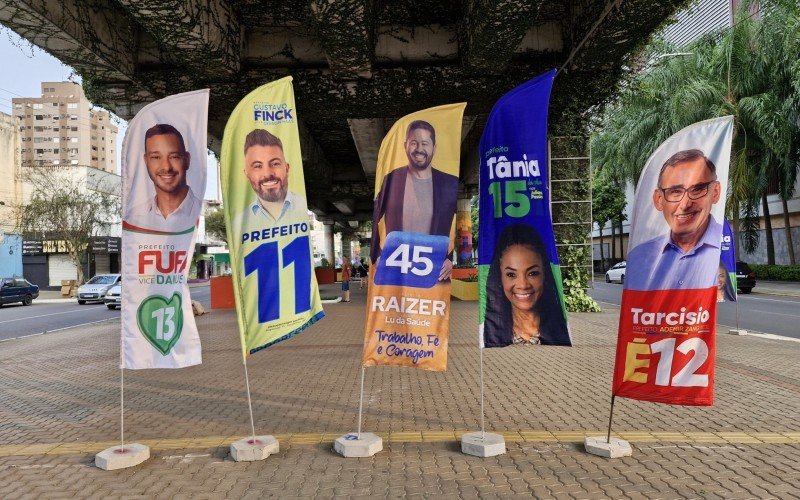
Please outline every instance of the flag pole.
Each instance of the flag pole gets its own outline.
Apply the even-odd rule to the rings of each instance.
[[[607,443],[610,444],[610,439],[612,424],[613,414],[615,399],[615,395],[612,394],[610,412],[608,427],[607,438]]]
[[[479,346],[480,370],[480,396],[481,418],[481,438],[485,440],[485,422],[484,399],[484,377],[483,354],[483,347]]]
[[[251,444],[255,444],[256,440],[255,435],[253,414],[251,396],[250,390],[249,377],[247,369],[246,357],[243,362],[244,369],[245,375],[248,405],[251,427]]]
[[[120,365],[120,417],[121,441],[120,452],[123,453],[125,452],[124,441],[124,368]]]
[[[362,413],[363,407],[364,382],[365,376],[365,368],[362,366],[361,376],[359,405],[358,422],[358,429],[357,434],[359,441],[361,438]]]

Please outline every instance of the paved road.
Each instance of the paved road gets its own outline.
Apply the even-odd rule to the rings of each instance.
[[[31,306],[23,306],[19,304],[4,305],[0,310],[0,341],[82,326],[120,318],[120,310],[110,310],[102,304],[94,303],[79,305],[73,300],[54,303],[46,303],[35,300]],[[206,286],[190,288],[192,298],[199,301],[206,309],[210,309],[210,288]]]
[[[739,326],[749,331],[774,334],[796,338],[800,338],[800,298],[769,295],[761,295],[755,293],[748,295],[739,294]],[[594,289],[590,291],[590,295],[598,301],[617,305],[621,304],[622,285],[613,283],[595,282]],[[737,326],[736,315],[736,303],[727,303],[719,304],[718,311],[718,324],[733,327]]]

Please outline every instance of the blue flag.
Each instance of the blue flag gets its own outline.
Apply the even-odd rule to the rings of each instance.
[[[479,325],[481,346],[497,347],[516,344],[572,345],[566,321],[560,269],[551,219],[547,146],[547,120],[550,95],[556,72],[552,70],[509,91],[494,105],[480,142],[479,229]]]
[[[737,301],[736,264],[734,237],[734,233],[727,219],[723,222],[722,235],[722,240],[720,248],[720,263],[717,286],[718,286],[718,302],[733,301]]]

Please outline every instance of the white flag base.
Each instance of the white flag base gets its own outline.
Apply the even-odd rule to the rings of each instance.
[[[231,455],[234,461],[258,461],[266,459],[271,454],[279,452],[279,442],[272,435],[258,436],[245,438],[231,444],[230,449]]]
[[[743,329],[730,329],[728,333],[732,335],[746,335],[748,334],[747,330]]]
[[[116,446],[106,449],[99,453],[95,457],[95,466],[104,470],[114,470],[131,467],[138,465],[150,458],[150,450],[148,446],[136,443],[125,444],[124,447]]]
[[[593,437],[586,437],[584,444],[587,453],[607,458],[620,458],[632,455],[632,448],[629,442],[616,438],[611,438],[609,443],[606,436],[595,436]]]
[[[502,435],[492,433],[473,432],[462,435],[461,445],[462,453],[483,458],[501,455],[506,453],[505,441]]]
[[[357,433],[350,433],[337,438],[334,444],[334,450],[341,455],[348,458],[357,458],[370,457],[383,450],[382,438],[373,433],[361,433],[360,438]]]

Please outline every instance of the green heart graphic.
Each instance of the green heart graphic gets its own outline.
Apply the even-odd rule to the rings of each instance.
[[[140,304],[137,313],[137,323],[141,332],[150,343],[164,356],[168,355],[181,336],[183,321],[183,314],[181,304],[182,296],[175,292],[169,302],[164,296],[154,295],[147,298]]]

